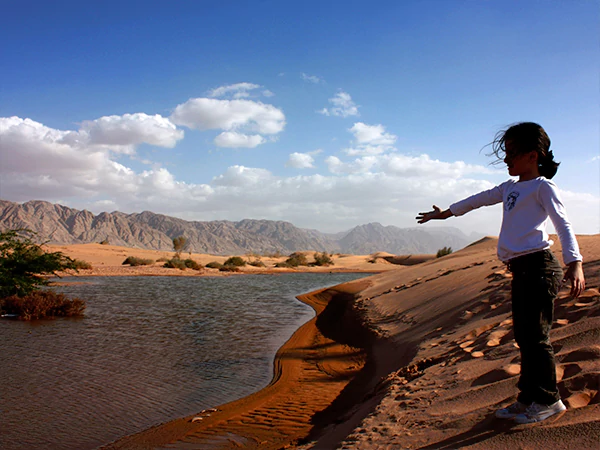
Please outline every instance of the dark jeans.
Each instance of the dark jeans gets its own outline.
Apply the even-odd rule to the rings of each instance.
[[[553,321],[554,300],[557,295],[563,275],[562,267],[554,255],[550,250],[545,250],[512,259],[508,265],[513,275],[512,286],[512,308],[514,335],[521,352],[521,372],[518,387],[520,391],[517,400],[527,405],[535,402],[539,404],[549,405],[561,400],[557,388],[554,354],[549,338],[549,334]]]

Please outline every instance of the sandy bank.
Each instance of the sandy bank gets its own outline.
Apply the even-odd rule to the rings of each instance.
[[[72,258],[87,262],[92,265],[92,270],[83,269],[75,273],[68,273],[64,275],[93,276],[227,276],[236,275],[229,272],[221,272],[217,269],[205,268],[199,271],[190,269],[185,270],[164,268],[164,263],[156,260],[173,258],[174,252],[140,249],[110,245],[92,244],[78,244],[76,245],[46,245],[47,249],[51,251],[59,251]],[[379,253],[371,255],[360,255],[338,254],[331,255],[334,265],[309,267],[304,265],[297,268],[276,268],[276,264],[284,262],[289,255],[270,256],[248,255],[231,255],[241,257],[247,261],[261,261],[265,267],[256,267],[248,264],[240,268],[240,273],[263,274],[270,274],[296,272],[359,272],[376,273],[396,269],[401,265],[409,265],[435,256],[430,255],[401,256],[398,261],[394,260],[394,255]],[[217,262],[222,264],[230,257],[195,253],[182,253],[181,258],[190,258],[205,267],[209,262]],[[129,256],[156,261],[149,265],[132,267],[121,263]],[[306,255],[308,262],[313,261],[313,251],[301,252]]]
[[[520,358],[514,343],[510,310],[510,274],[495,256],[496,239],[485,239],[452,255],[420,265],[369,277],[370,285],[357,296],[355,307],[364,312],[365,320],[380,337],[368,351],[371,357],[363,370],[370,368],[369,377],[353,379],[354,404],[345,412],[344,419],[327,427],[303,448],[420,449],[448,449],[463,448],[486,449],[527,448],[562,449],[566,448],[597,449],[600,437],[600,235],[578,237],[584,258],[587,289],[579,299],[570,299],[567,285],[563,287],[555,304],[555,323],[551,335],[557,358],[557,374],[561,396],[568,408],[565,414],[536,425],[517,425],[511,421],[501,421],[493,417],[494,410],[515,400]],[[560,256],[560,246],[555,246],[553,250]]]

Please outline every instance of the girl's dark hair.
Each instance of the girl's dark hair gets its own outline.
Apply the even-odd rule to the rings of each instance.
[[[558,170],[559,163],[555,161],[553,153],[550,149],[551,141],[544,129],[539,124],[531,122],[522,122],[510,126],[509,128],[499,131],[491,143],[492,151],[488,156],[495,155],[498,159],[493,163],[495,164],[503,162],[506,152],[505,145],[507,141],[511,141],[511,148],[517,154],[524,154],[532,151],[536,151],[538,155],[538,160],[539,174],[548,179],[552,179]]]

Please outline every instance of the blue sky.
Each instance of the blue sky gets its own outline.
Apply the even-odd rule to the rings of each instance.
[[[440,0],[436,1],[338,1],[104,2],[3,2],[0,23],[1,60],[0,83],[0,198],[19,202],[41,199],[91,211],[157,212],[193,220],[260,218],[289,221],[300,227],[335,232],[370,222],[407,227],[415,226],[414,216],[436,204],[441,207],[508,179],[504,166],[492,166],[484,148],[503,127],[518,121],[536,121],[546,128],[561,166],[555,179],[577,233],[600,233],[600,58],[599,3],[595,1]],[[498,234],[502,211],[496,206],[443,222],[469,232]]]

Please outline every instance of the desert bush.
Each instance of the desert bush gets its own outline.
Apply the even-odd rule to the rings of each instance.
[[[158,262],[166,262],[170,260],[170,258],[166,257],[163,257],[165,256],[159,258],[155,261]]]
[[[314,255],[314,261],[313,265],[320,266],[325,266],[334,265],[333,261],[330,256],[327,252],[321,252],[323,253],[316,252]]]
[[[0,298],[8,297],[14,295],[21,297],[25,296],[37,290],[41,287],[49,284],[47,275],[54,275],[58,272],[68,269],[76,269],[74,260],[59,252],[47,252],[32,240],[35,233],[29,230],[19,229],[11,230],[0,233]]]
[[[453,251],[451,247],[443,247],[443,248],[438,250],[436,254],[437,259],[438,258],[452,253]]]
[[[287,262],[279,262],[274,265],[274,267],[279,268],[289,268],[294,267]]]
[[[173,258],[166,261],[163,267],[168,268],[176,268],[182,270],[189,268],[195,270],[199,270],[203,267],[195,261],[191,259],[187,259],[183,260],[178,258]]]
[[[184,260],[184,263],[186,267],[194,270],[200,270],[203,268],[201,264],[190,258]]]
[[[164,263],[163,267],[168,268],[176,268],[182,270],[186,268],[185,262],[182,260],[178,258],[173,258],[168,260]]]
[[[207,269],[208,268],[219,269],[224,265],[216,261],[213,261],[206,264]]]
[[[86,270],[92,269],[92,267],[91,263],[88,262],[83,260],[75,259],[73,260],[74,268],[77,270],[81,269]]]
[[[249,261],[248,264],[255,267],[266,267],[266,266],[263,261],[256,259],[258,260]]]
[[[103,240],[99,243],[102,245],[109,245],[109,241],[107,237],[106,239]]]
[[[150,259],[141,258],[132,256],[128,256],[123,262],[122,265],[138,266],[145,265],[149,265],[154,263],[154,260]]]
[[[224,265],[220,267],[219,270],[225,272],[240,272],[240,270],[239,266],[229,265]]]
[[[246,261],[242,258],[238,256],[234,256],[229,258],[225,261],[223,265],[226,266],[234,266],[239,267],[244,266],[246,265]]]
[[[50,317],[57,317],[82,316],[86,306],[85,302],[79,298],[69,299],[65,295],[51,291],[35,291],[23,296],[19,296],[13,295],[0,300],[0,312],[3,314],[16,314],[20,320],[29,320],[40,319]]]
[[[287,263],[289,267],[308,266],[308,262],[306,256],[302,253],[296,252],[291,254],[285,262],[286,263]]]

